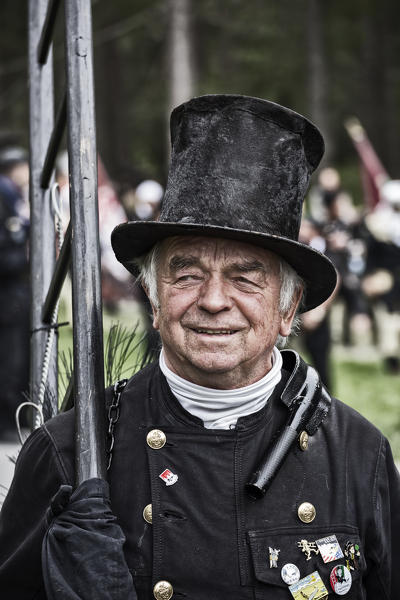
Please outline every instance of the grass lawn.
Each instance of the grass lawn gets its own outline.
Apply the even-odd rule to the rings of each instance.
[[[336,349],[333,366],[335,386],[334,392],[337,397],[358,411],[375,425],[386,435],[390,442],[397,462],[400,462],[400,377],[396,375],[391,375],[384,372],[380,361],[372,362],[360,362],[347,359],[340,353],[340,349]]]

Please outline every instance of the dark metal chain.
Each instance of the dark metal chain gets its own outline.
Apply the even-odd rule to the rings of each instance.
[[[122,392],[125,387],[127,383],[128,379],[123,379],[115,383],[113,387],[113,398],[108,410],[108,425],[106,449],[107,457],[107,471],[109,470],[111,465],[115,440],[114,433],[115,426],[119,419],[120,413],[120,399]]]

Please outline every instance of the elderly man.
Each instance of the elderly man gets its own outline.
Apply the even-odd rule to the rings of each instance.
[[[303,200],[311,172],[317,167],[323,152],[323,141],[317,129],[302,116],[268,101],[238,96],[204,96],[178,107],[171,116],[172,158],[167,189],[159,221],[126,223],[113,231],[113,251],[125,267],[140,278],[153,306],[154,326],[160,332],[162,348],[159,360],[130,379],[121,393],[122,384],[108,401],[120,403],[120,418],[115,427],[109,474],[112,508],[126,537],[124,552],[139,600],[193,599],[197,600],[319,598],[337,594],[351,598],[396,599],[399,588],[399,518],[400,484],[387,441],[370,423],[328,394],[315,373],[294,351],[279,352],[276,345],[290,334],[297,310],[309,310],[327,299],[336,286],[336,271],[324,256],[297,241]],[[0,534],[11,556],[0,566],[0,578],[18,598],[45,598],[40,571],[40,546],[46,526],[40,525],[51,497],[62,483],[73,483],[73,418],[66,412],[35,431],[21,453],[13,489],[4,508],[4,519],[19,519],[18,527],[3,524]],[[18,582],[15,573],[26,557],[25,583]]]

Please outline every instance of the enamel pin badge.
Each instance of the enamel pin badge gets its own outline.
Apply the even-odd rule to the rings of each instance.
[[[330,582],[332,589],[336,595],[343,595],[347,594],[350,589],[352,585],[352,577],[350,572],[345,565],[336,565],[332,570],[330,576]]]
[[[165,469],[159,476],[165,483],[168,487],[174,484],[178,481],[178,475],[173,473],[170,469]]]
[[[277,565],[279,557],[280,549],[276,549],[271,547],[269,547],[269,554],[270,568],[277,568],[278,564]]]
[[[282,567],[281,571],[281,575],[282,579],[287,585],[291,585],[298,582],[300,579],[300,571],[296,565],[291,563],[287,563]]]
[[[319,539],[315,542],[318,547],[319,551],[324,563],[328,563],[333,561],[344,557],[343,553],[336,537],[336,535],[332,535]]]
[[[298,542],[297,541],[297,545],[306,556],[307,561],[311,559],[311,554],[313,551],[316,555],[319,554],[319,550],[315,542],[308,542],[307,540],[303,539]]]
[[[295,600],[320,600],[328,596],[328,592],[317,570],[309,575],[301,579],[296,583],[290,586],[289,590]]]
[[[360,552],[360,548],[358,544],[349,540],[346,544],[344,552],[346,559],[346,565],[349,570],[354,570],[358,569],[360,557],[361,556]]]

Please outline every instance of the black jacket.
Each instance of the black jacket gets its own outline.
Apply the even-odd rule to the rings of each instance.
[[[345,598],[375,600],[396,599],[400,588],[400,482],[387,441],[377,429],[352,409],[333,398],[330,411],[304,451],[296,443],[265,496],[257,501],[247,496],[245,486],[276,432],[282,428],[287,418],[287,409],[279,397],[290,374],[284,370],[282,383],[262,411],[239,419],[236,428],[227,431],[205,429],[200,420],[186,412],[172,394],[158,366],[154,364],[139,373],[129,381],[121,397],[121,416],[116,426],[116,439],[109,479],[113,509],[126,536],[125,555],[140,600],[153,598],[152,585],[161,580],[168,580],[174,587],[173,599],[212,600],[289,599],[291,595],[281,577],[281,567],[287,563],[297,564],[302,577],[317,570],[330,593],[329,576],[335,564],[345,564],[344,558],[325,564],[319,555],[312,554],[309,561],[296,543],[303,539],[314,541],[334,533],[343,551],[347,542],[357,543],[361,549],[358,564],[352,573],[353,584]],[[73,413],[69,412],[58,416],[31,435],[20,454],[13,483],[3,507],[0,522],[0,596],[17,600],[40,600],[45,598],[41,573],[41,544],[46,526],[44,516],[49,500],[63,482],[73,484]],[[146,435],[153,429],[162,429],[167,441],[162,449],[152,449],[146,442]],[[316,518],[309,524],[299,521],[298,506],[305,501],[312,503],[316,510]],[[269,546],[279,550],[278,568],[270,568]],[[160,475],[167,469],[179,478],[169,486]],[[143,519],[143,508],[152,503],[153,524]]]

